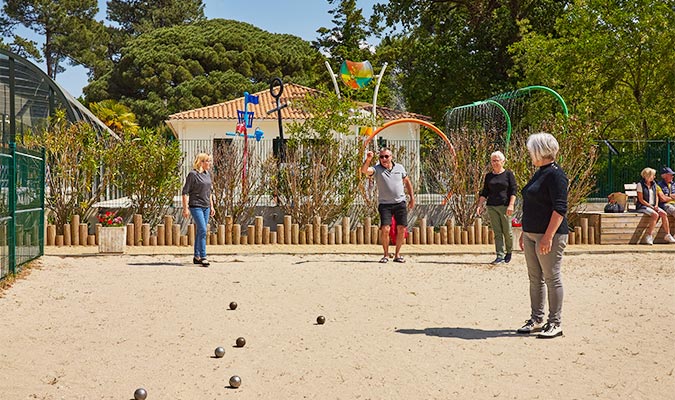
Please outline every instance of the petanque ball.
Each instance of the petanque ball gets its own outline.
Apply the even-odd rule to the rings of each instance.
[[[230,376],[229,382],[230,386],[234,388],[239,388],[241,384],[241,379],[239,376],[235,375],[231,377]]]
[[[317,322],[317,324],[321,325],[325,323],[326,320],[324,316],[318,316],[316,320]]]
[[[147,391],[143,388],[139,388],[135,390],[134,395],[134,399],[137,400],[145,400],[147,397]]]
[[[237,307],[237,303],[235,302],[231,302],[229,305],[230,310],[235,310]]]
[[[241,337],[240,337],[236,339],[236,346],[239,347],[244,347],[246,343],[246,342],[245,338]]]
[[[215,350],[215,356],[218,358],[222,358],[224,356],[225,352],[224,348],[222,347],[217,347]]]

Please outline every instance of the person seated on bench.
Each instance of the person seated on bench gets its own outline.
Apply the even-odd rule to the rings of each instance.
[[[675,173],[670,167],[665,167],[661,169],[661,179],[658,183],[662,191],[661,195],[659,197],[659,207],[663,209],[667,213],[672,216],[675,216],[675,184],[673,181],[673,177]]]
[[[667,233],[664,238],[669,243],[675,243],[675,239],[670,233],[668,217],[666,212],[658,206],[659,193],[662,194],[662,190],[655,182],[656,170],[648,167],[643,169],[641,173],[642,179],[637,185],[637,192],[636,211],[645,214],[651,218],[645,239],[645,244],[653,245],[655,225],[659,218],[661,219],[663,228]]]

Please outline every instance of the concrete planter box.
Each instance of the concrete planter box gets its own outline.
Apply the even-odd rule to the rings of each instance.
[[[118,227],[101,227],[99,234],[99,253],[115,253],[119,254],[124,253],[126,245],[126,226],[122,226]]]

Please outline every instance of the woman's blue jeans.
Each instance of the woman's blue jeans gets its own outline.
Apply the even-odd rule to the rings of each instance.
[[[199,207],[191,207],[189,209],[196,228],[196,235],[194,245],[194,257],[200,259],[207,258],[206,249],[206,243],[207,225],[209,220],[210,208],[208,207],[203,208]]]

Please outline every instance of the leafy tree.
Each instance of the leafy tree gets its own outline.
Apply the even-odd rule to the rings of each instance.
[[[98,79],[84,89],[89,102],[112,98],[128,106],[139,118],[140,126],[155,126],[163,121],[172,113],[213,104],[241,96],[244,91],[253,92],[267,88],[272,77],[280,76],[285,80],[310,85],[313,81],[310,65],[317,60],[318,54],[307,42],[290,35],[270,34],[249,24],[233,21],[216,19],[183,26],[158,29],[133,39],[123,50],[120,60],[109,74]]]
[[[142,214],[144,221],[150,224],[153,228],[160,223],[168,208],[173,204],[174,196],[179,193],[181,183],[180,173],[182,154],[178,141],[168,140],[162,129],[151,129],[145,128],[139,130],[134,134],[126,132],[110,151],[114,156],[108,166],[112,173],[112,183],[130,198],[132,213]]]
[[[104,68],[97,68],[96,64],[87,66],[93,70],[91,75],[93,79],[97,79],[111,71],[113,65],[119,61],[122,50],[132,40],[142,34],[156,29],[188,24],[205,20],[203,0],[189,0],[185,1],[169,0],[150,1],[144,0],[107,0],[107,19],[115,23],[106,27],[106,32],[109,38],[103,64]]]
[[[53,212],[57,229],[62,230],[63,224],[68,222],[73,215],[84,215],[99,198],[103,190],[111,180],[107,169],[101,174],[101,167],[110,163],[111,152],[105,150],[114,147],[114,139],[106,132],[99,132],[90,125],[83,122],[75,124],[68,122],[64,110],[57,110],[44,130],[24,135],[24,144],[30,148],[45,148],[48,172],[47,177],[48,196],[45,201],[47,208]]]
[[[17,35],[11,35],[13,39],[11,43],[5,43],[2,37],[0,37],[0,48],[8,50],[25,58],[34,60],[37,62],[42,62],[43,60],[37,45],[34,41],[31,41]],[[0,25],[5,24],[2,21],[2,16],[0,16]],[[0,32],[0,36],[3,36],[2,32]]]
[[[138,130],[138,126],[136,122],[136,117],[129,108],[113,100],[104,100],[97,103],[91,103],[89,106],[90,110],[95,114],[97,118],[113,131],[118,134],[126,133],[131,134],[136,134]]]
[[[378,74],[382,65],[378,55],[374,53],[374,48],[368,44],[367,38],[371,33],[366,20],[363,16],[363,9],[356,7],[356,0],[327,0],[331,4],[336,6],[328,12],[333,16],[332,22],[334,26],[332,28],[322,27],[317,30],[319,37],[311,44],[318,50],[327,57],[332,69],[337,72],[345,60],[359,62],[369,60],[375,69],[374,73]],[[345,85],[340,86],[341,94],[349,99],[371,103],[373,98],[375,85],[372,83],[366,87],[358,89],[353,89]],[[331,79],[326,70],[323,63],[317,63],[315,67],[322,78],[318,86],[321,90],[328,92],[335,91],[331,83]],[[388,80],[385,76],[378,92],[378,103],[392,106]],[[403,108],[401,104],[395,104],[393,108]]]
[[[386,34],[376,52],[383,60],[391,63],[409,109],[432,116],[437,121],[441,121],[447,107],[468,104],[514,88],[516,81],[508,73],[513,64],[511,56],[507,50],[508,46],[520,40],[518,22],[527,19],[535,30],[544,34],[551,32],[555,17],[561,13],[567,1],[555,0],[526,0],[522,1],[494,0],[458,1],[426,0],[394,0],[376,5],[370,24]]]
[[[516,71],[522,82],[543,84],[557,89],[569,103],[573,104],[581,118],[600,123],[600,137],[607,139],[649,139],[675,136],[675,116],[672,111],[672,98],[675,94],[675,58],[671,55],[675,41],[675,0],[649,0],[608,2],[595,0],[573,1],[564,14],[556,22],[556,35],[544,35],[523,23],[524,38],[521,42],[513,45],[512,49],[517,65]]]
[[[336,25],[330,29],[323,26],[317,30],[319,37],[316,41],[312,42],[313,46],[322,52],[329,55],[332,61],[338,65],[345,60],[360,61],[368,58],[372,54],[367,47],[366,39],[370,32],[367,30],[366,20],[362,14],[362,9],[356,9],[356,0],[328,0],[328,4],[333,4],[338,3],[335,8],[330,10],[329,14],[333,15],[332,23]]]
[[[94,18],[98,10],[97,0],[5,0],[2,10],[4,15],[0,19],[5,34],[12,32],[17,25],[21,25],[43,36],[45,41],[39,52],[36,52],[36,43],[16,35],[12,45],[19,54],[30,56],[37,61],[45,60],[47,73],[53,79],[64,70],[62,63],[68,59],[75,64],[85,63],[94,59],[105,40],[103,28]]]

